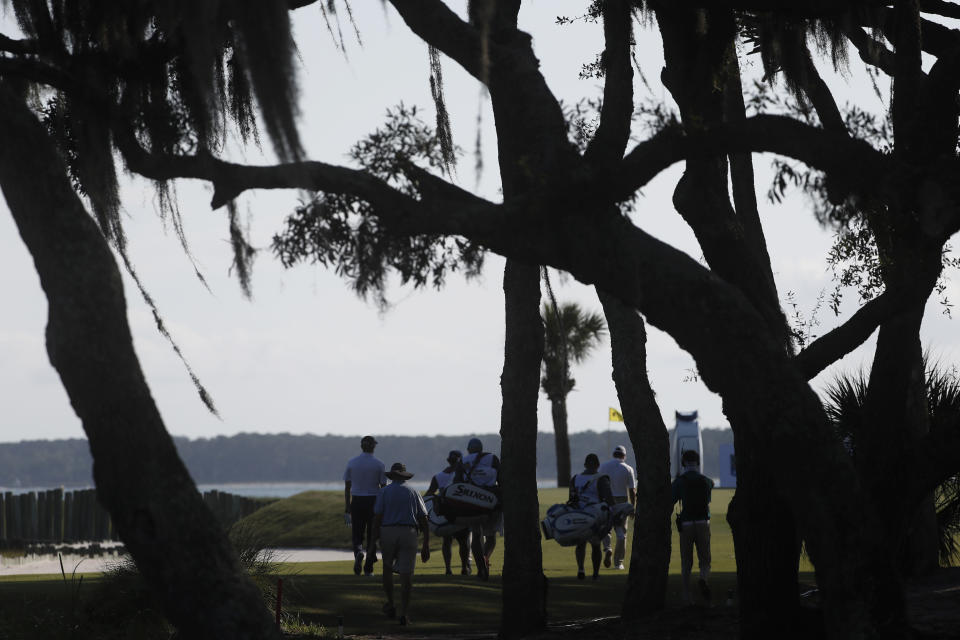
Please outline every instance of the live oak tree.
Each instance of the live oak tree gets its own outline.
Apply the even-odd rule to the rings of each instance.
[[[271,113],[267,129],[281,157],[298,158],[299,144],[293,127],[295,86],[288,64],[293,50],[286,7],[274,3],[186,5],[148,1],[84,6],[71,2],[10,2],[2,4],[12,8],[25,39],[0,38],[0,187],[33,259],[49,303],[46,347],[90,442],[98,496],[145,579],[158,595],[167,615],[185,637],[271,638],[281,636],[258,591],[244,573],[218,522],[204,505],[161,420],[133,350],[119,271],[107,243],[111,242],[129,267],[120,219],[113,142],[122,135],[157,153],[205,153],[219,148],[228,112],[243,133],[252,134],[254,94],[259,108]],[[89,216],[76,192],[88,197],[96,222]]]
[[[536,376],[529,369],[537,348],[538,264],[561,268],[671,335],[694,358],[703,381],[722,396],[743,464],[734,527],[740,572],[744,634],[756,633],[764,604],[789,613],[795,601],[795,540],[802,535],[824,597],[824,622],[830,638],[905,635],[904,599],[895,557],[925,496],[959,466],[956,424],[933,429],[925,415],[918,333],[924,305],[941,274],[943,245],[960,227],[956,185],[958,34],[926,19],[929,14],[959,17],[954,3],[911,0],[749,0],[648,2],[664,40],[666,84],[681,110],[681,119],[628,148],[634,107],[631,56],[633,1],[607,0],[600,5],[605,39],[603,100],[597,130],[582,154],[568,141],[565,114],[541,75],[530,37],[515,26],[520,0],[472,3],[465,21],[438,0],[391,0],[408,28],[486,86],[494,109],[504,201],[481,198],[412,163],[403,170],[409,191],[368,171],[299,160],[291,136],[275,135],[291,161],[273,166],[244,166],[216,159],[215,148],[158,145],[131,124],[148,111],[147,91],[129,96],[118,59],[137,69],[169,41],[147,27],[138,41],[86,38],[82,47],[48,47],[47,23],[40,19],[26,40],[0,40],[0,75],[46,85],[92,108],[130,169],[157,181],[192,176],[214,184],[213,207],[223,206],[250,188],[301,188],[364,202],[368,221],[397,238],[458,237],[507,257],[508,342],[504,373],[504,419],[523,420],[517,434],[535,429]],[[847,204],[872,229],[882,261],[883,291],[837,328],[796,352],[779,304],[755,210],[749,155],[754,152],[778,153],[821,171],[830,202]],[[869,64],[892,77],[893,148],[877,149],[847,128],[806,47],[809,35],[830,46],[849,42]],[[867,401],[875,437],[861,441],[855,465],[843,448],[808,380],[880,327]],[[687,166],[675,194],[675,206],[694,229],[709,268],[637,228],[617,207],[666,167],[684,160]],[[781,71],[792,89],[810,101],[820,122],[767,114],[745,116],[734,44],[744,35],[756,42],[769,72]],[[139,563],[175,538],[138,507],[113,498],[105,487],[103,499],[118,521],[129,515],[131,540],[150,533],[143,545],[129,545]],[[55,245],[60,232],[25,215],[51,194],[31,192],[18,197],[13,154],[5,153],[0,181],[22,228]],[[5,84],[2,136],[30,130],[33,162],[46,144],[22,98]],[[100,485],[114,486],[127,472],[108,449],[98,459],[95,420],[86,420]],[[193,619],[175,592],[185,576],[160,572],[153,579],[179,625]],[[51,300],[63,295],[67,272],[52,270],[57,255],[31,248]],[[101,398],[103,389],[61,373],[76,405]],[[788,553],[752,546],[769,524]],[[518,514],[525,546],[539,545],[531,530],[536,516]],[[893,470],[899,489],[892,506],[877,501]],[[222,613],[229,621],[262,619],[254,608]],[[623,314],[626,328],[643,344],[638,315]],[[543,621],[539,604],[520,627],[535,628]],[[527,582],[543,577],[532,564],[515,577]],[[56,328],[91,327],[90,319],[70,319]],[[256,62],[283,71],[283,54]],[[659,473],[650,495],[656,501],[667,479]],[[778,561],[764,576],[757,560],[769,557]],[[777,505],[777,523],[761,510],[772,501]],[[662,540],[659,520],[644,532]],[[504,625],[523,611],[504,609]],[[277,17],[266,28],[287,33]],[[189,503],[187,482],[175,493]],[[930,67],[921,64],[924,51],[936,59]],[[272,104],[290,104],[289,91]],[[132,413],[149,411],[150,403],[131,408]],[[96,246],[87,235],[76,247]],[[83,214],[77,204],[59,210]],[[56,366],[65,360],[51,347]]]

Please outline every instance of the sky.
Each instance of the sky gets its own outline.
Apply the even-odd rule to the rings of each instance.
[[[355,295],[345,281],[322,267],[306,264],[285,270],[270,253],[270,239],[303,196],[296,192],[257,192],[243,196],[238,203],[259,254],[254,266],[252,299],[246,299],[231,271],[226,210],[210,210],[211,188],[197,181],[177,181],[176,192],[191,250],[212,291],[200,284],[170,225],[160,218],[151,183],[129,175],[121,186],[131,260],[190,364],[212,396],[220,416],[213,416],[201,403],[185,369],[160,333],[129,277],[125,277],[128,315],[138,356],[169,432],[198,439],[247,432],[274,433],[413,435],[490,433],[499,430],[503,332],[502,258],[489,254],[482,277],[468,282],[454,274],[443,290],[391,287],[387,294],[393,305],[386,313]],[[425,121],[435,118],[429,91],[427,46],[410,32],[396,13],[376,0],[353,0],[351,7],[363,41],[359,43],[343,11],[340,20],[346,54],[328,30],[317,3],[293,13],[301,62],[301,133],[308,158],[343,164],[348,147],[381,124],[387,109],[401,102],[422,107]],[[31,261],[4,202],[0,199],[0,388],[0,442],[85,437],[44,348],[46,302]],[[755,156],[762,217],[781,299],[791,291],[800,311],[809,318],[819,293],[833,288],[825,260],[832,232],[817,225],[806,201],[798,195],[775,207],[765,200],[768,157]],[[527,0],[520,15],[521,27],[532,34],[544,75],[555,94],[569,104],[602,93],[599,81],[578,79],[579,68],[603,48],[600,24],[556,25],[557,15],[579,16],[587,2]],[[457,184],[498,201],[496,140],[490,104],[477,83],[448,59],[443,60],[445,90],[455,143],[467,150],[457,170]],[[720,400],[696,379],[694,361],[663,332],[649,328],[648,369],[666,424],[673,425],[673,411],[700,410],[701,426],[728,426]],[[570,431],[612,430],[626,436],[621,423],[607,423],[608,407],[620,407],[611,377],[608,339],[588,360],[572,369],[577,386],[568,398]],[[644,189],[632,218],[638,226],[700,259],[692,233],[672,207],[670,195],[683,167],[673,166]],[[658,80],[663,58],[657,29],[636,27],[637,57],[649,86],[636,79],[636,95],[673,103]],[[934,357],[949,365],[958,356],[957,326],[934,301],[928,309],[922,339]],[[851,99],[876,110],[883,108],[854,60],[847,75],[829,74],[841,102]],[[593,289],[552,272],[557,297],[600,311]],[[814,380],[818,390],[837,373],[870,366],[870,342]],[[815,334],[830,329],[854,311],[856,296],[851,292],[839,318],[821,308]],[[231,150],[232,159],[269,163],[270,150]],[[552,430],[549,402],[540,395],[539,430]],[[477,177],[472,151],[479,128],[485,170]],[[958,299],[956,282],[948,282],[947,298]],[[462,13],[466,2],[448,3]],[[748,59],[745,73],[757,74]]]

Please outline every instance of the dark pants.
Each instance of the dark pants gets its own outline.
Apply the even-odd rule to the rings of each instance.
[[[374,563],[376,559],[376,547],[372,538],[374,507],[376,496],[352,496],[351,503],[352,539],[354,553],[366,553],[364,572],[372,572]],[[366,538],[366,549],[364,545],[364,538]]]

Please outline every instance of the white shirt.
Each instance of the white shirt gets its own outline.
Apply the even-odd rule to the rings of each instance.
[[[492,466],[494,455],[488,452],[470,453],[463,457],[462,462],[470,476],[472,483],[478,486],[493,486],[497,480],[497,470]]]
[[[442,489],[448,486],[453,482],[455,475],[455,471],[445,472],[447,471],[442,471],[436,474],[435,474],[434,478],[437,484],[437,490]]]
[[[371,453],[364,452],[349,460],[342,480],[351,482],[351,496],[376,496],[381,486],[387,484],[384,464]]]
[[[636,489],[636,481],[634,469],[624,461],[618,458],[614,458],[600,465],[599,473],[607,475],[610,479],[612,495],[616,498],[629,498],[629,489]]]
[[[600,499],[597,481],[604,475],[598,472],[594,474],[581,473],[576,475],[574,479],[574,485],[578,500],[579,506],[583,507],[587,505],[599,503]]]

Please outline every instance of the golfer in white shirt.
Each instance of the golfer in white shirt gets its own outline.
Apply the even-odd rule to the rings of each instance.
[[[618,445],[613,452],[613,458],[600,466],[599,473],[607,475],[610,479],[611,488],[614,500],[618,504],[628,502],[636,508],[636,477],[634,469],[625,462],[626,450],[624,446]],[[612,559],[615,569],[624,570],[625,542],[627,527],[627,519],[614,528],[617,540],[615,550],[611,552],[611,537],[609,533],[603,538],[604,556],[604,566],[610,568]]]
[[[354,573],[359,576],[362,570],[366,576],[373,576],[373,564],[377,561],[375,540],[373,533],[374,504],[380,488],[387,484],[384,464],[372,454],[377,443],[374,437],[368,435],[361,439],[361,454],[349,460],[344,475],[345,519],[352,527],[352,543],[355,556]],[[364,538],[366,538],[366,559],[364,553]]]

